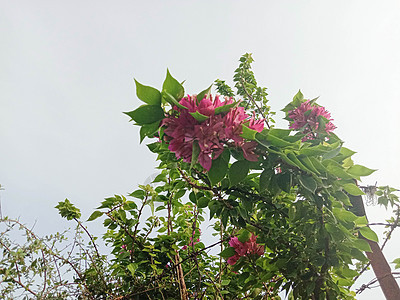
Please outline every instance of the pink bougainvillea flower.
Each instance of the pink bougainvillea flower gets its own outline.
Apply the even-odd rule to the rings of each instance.
[[[231,265],[234,265],[240,257],[240,256],[236,254],[236,255],[233,256],[228,258],[227,263]]]
[[[254,153],[257,142],[247,142],[240,136],[242,132],[242,125],[246,122],[246,126],[259,132],[263,130],[263,120],[255,120],[254,115],[250,118],[245,112],[244,107],[236,106],[223,113],[215,114],[215,109],[222,106],[234,103],[233,98],[226,98],[222,102],[217,95],[213,100],[210,94],[199,100],[196,96],[188,96],[181,99],[179,103],[188,108],[182,109],[175,106],[173,114],[163,120],[162,124],[165,128],[164,133],[164,140],[169,144],[168,149],[175,154],[176,158],[188,163],[192,161],[193,143],[196,141],[200,149],[198,161],[204,169],[209,170],[212,165],[212,161],[219,157],[224,150],[225,146],[228,142],[233,142],[238,148],[242,148],[245,158],[249,160],[254,161],[258,159],[258,155]],[[209,118],[203,121],[196,120],[191,114],[197,112]]]
[[[245,247],[244,243],[240,242],[237,237],[233,237],[229,242],[229,245],[234,248],[235,248],[236,253],[240,256],[245,256],[247,251],[247,249]]]
[[[206,116],[210,116],[214,115],[215,111],[215,107],[216,108],[211,100],[207,98],[205,98],[201,100],[197,108],[197,111],[202,114]]]
[[[243,154],[245,158],[246,159],[250,161],[257,161],[258,159],[258,155],[254,153],[254,151],[258,143],[254,141],[249,141],[251,142],[244,142],[242,146]]]
[[[253,234],[252,234],[249,240],[243,243],[239,241],[237,237],[232,237],[229,242],[230,247],[234,247],[236,254],[231,257],[230,256],[227,260],[228,264],[234,265],[240,257],[251,255],[256,255],[260,256],[264,254],[264,246],[260,245],[256,243],[257,236]]]
[[[265,119],[261,119],[257,120],[255,118],[255,112],[253,112],[253,115],[250,120],[248,126],[249,128],[257,131],[260,132],[264,129],[264,123]]]
[[[317,129],[322,130],[329,134],[337,127],[330,121],[332,121],[330,113],[323,107],[312,103],[308,100],[303,102],[300,106],[293,110],[288,112],[288,117],[293,120],[289,128],[300,131],[305,134],[305,137],[301,140],[305,141],[315,139],[318,134]],[[326,124],[324,129],[319,128],[319,115],[325,118],[329,121]]]
[[[245,112],[243,107],[238,106],[230,110],[226,115],[224,119],[225,129],[225,134],[227,138],[228,139],[232,140],[237,143],[241,143],[244,139],[239,135],[242,133],[242,125],[248,117],[248,116]]]
[[[247,248],[247,254],[252,255],[250,254],[255,254],[259,256],[263,255],[264,253],[264,246],[260,245],[256,243],[257,235],[256,237],[253,233],[249,240],[244,243],[246,248]]]

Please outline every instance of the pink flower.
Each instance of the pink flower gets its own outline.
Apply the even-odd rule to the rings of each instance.
[[[240,257],[240,256],[236,254],[236,255],[233,256],[228,258],[227,263],[231,265],[234,265]]]
[[[256,243],[257,235],[256,237],[253,233],[249,240],[243,243],[239,241],[237,237],[232,237],[229,242],[229,245],[235,249],[236,254],[231,257],[227,260],[228,264],[234,265],[240,257],[251,255],[256,255],[260,256],[264,254],[264,246],[260,245]]]
[[[211,116],[214,115],[216,106],[214,106],[212,101],[210,99],[206,98],[205,98],[201,100],[198,106],[197,111],[202,114],[207,116]]]
[[[244,139],[239,135],[242,133],[242,125],[248,117],[248,116],[245,112],[243,107],[238,106],[230,110],[227,114],[224,119],[225,129],[225,134],[227,138],[232,140],[237,143],[242,143]]]
[[[258,155],[254,153],[254,151],[258,143],[254,141],[249,141],[251,142],[244,142],[242,146],[243,154],[245,158],[246,159],[250,161],[257,161],[258,159]]]
[[[244,243],[240,242],[237,237],[234,237],[229,241],[229,245],[234,248],[235,248],[236,254],[240,256],[245,256],[247,251],[246,247],[245,247]]]
[[[240,135],[242,132],[242,125],[247,122],[249,127],[260,132],[263,130],[263,120],[255,120],[254,113],[250,120],[243,107],[236,106],[227,112],[215,115],[215,109],[222,106],[231,104],[235,100],[226,97],[222,103],[217,95],[213,101],[211,95],[205,97],[199,101],[196,96],[189,95],[181,99],[179,103],[188,108],[182,109],[174,106],[174,114],[163,120],[162,124],[165,128],[165,141],[169,143],[168,149],[175,154],[178,160],[182,158],[184,162],[191,163],[194,142],[198,143],[200,150],[198,161],[203,168],[210,170],[213,160],[219,157],[223,151],[227,142],[233,142],[238,147],[242,148],[245,158],[249,160],[254,161],[258,159],[258,155],[253,152],[257,144],[256,142],[246,143]],[[196,120],[190,113],[198,112],[209,118],[201,122]]]
[[[255,112],[253,112],[253,116],[252,116],[248,125],[249,128],[257,131],[260,132],[264,129],[264,119],[256,120],[255,117]]]
[[[302,140],[304,141],[312,139],[315,139],[318,134],[318,129],[323,130],[328,134],[333,131],[337,127],[330,122],[333,121],[330,114],[324,107],[313,104],[310,103],[310,100],[304,101],[300,106],[293,110],[288,112],[288,117],[293,120],[289,128],[300,131],[306,135]],[[328,121],[326,124],[324,129],[319,128],[319,116],[325,117]]]
[[[133,249],[127,250],[127,246],[128,245],[124,244],[120,247],[126,251],[130,252],[128,253],[132,253],[135,251]],[[119,253],[121,254],[124,252],[122,251]]]
[[[253,233],[249,240],[245,242],[245,246],[247,249],[247,254],[252,255],[250,254],[255,254],[259,256],[263,255],[264,253],[264,246],[260,245],[256,243],[257,235],[256,237]]]

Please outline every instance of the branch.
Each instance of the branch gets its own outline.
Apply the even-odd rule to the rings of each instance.
[[[385,239],[385,240],[381,247],[381,249],[382,251],[385,246],[387,242],[390,238],[394,230],[398,225],[400,214],[400,208],[397,204],[398,208],[396,214],[397,214],[396,219],[392,226],[391,227],[391,228]]]
[[[366,289],[368,288],[369,289],[379,287],[379,285],[377,286],[371,287],[371,285],[375,284],[379,279],[377,278],[375,278],[372,280],[367,284],[363,284],[360,288],[356,290],[356,294],[360,294],[361,293]],[[400,272],[393,272],[384,276],[384,277],[392,275],[400,275]],[[399,278],[400,276],[396,276],[395,278]]]
[[[269,126],[268,120],[265,116],[263,112],[254,99],[248,92],[244,84],[244,81],[242,77],[241,78],[241,84],[243,89],[248,97],[251,101],[257,108],[261,114],[264,119],[265,122],[268,128],[269,130],[270,128],[270,124]]]
[[[74,219],[79,225],[86,233],[89,237],[95,249],[95,251],[97,255],[97,256],[100,260],[100,255],[97,247],[92,236],[89,232],[82,224],[77,218],[74,218]]]

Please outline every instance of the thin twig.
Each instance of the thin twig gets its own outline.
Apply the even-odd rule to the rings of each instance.
[[[265,122],[268,128],[269,130],[270,128],[270,124],[269,126],[268,120],[261,109],[256,102],[252,96],[250,95],[245,87],[243,78],[241,76],[241,84],[243,89],[248,97],[257,108],[261,114],[264,119]]]
[[[400,213],[400,208],[399,205],[396,214],[397,214],[396,219],[392,226],[384,241],[384,242],[381,247],[381,251],[384,248],[388,240],[390,239],[393,232],[398,225],[399,221]]]
[[[356,294],[360,294],[361,293],[366,289],[374,288],[376,287],[371,287],[371,285],[376,283],[380,279],[376,278],[374,278],[367,284],[363,284],[360,288],[356,290]],[[400,272],[393,272],[384,276],[384,277],[393,275],[400,275]],[[399,278],[399,276],[398,276],[394,278]],[[380,285],[376,286],[377,287]],[[382,278],[379,278],[382,279],[383,277]]]
[[[97,247],[92,236],[89,232],[82,224],[77,218],[74,218],[74,219],[78,224],[86,233],[90,239],[95,249],[96,254],[99,259],[101,258]]]

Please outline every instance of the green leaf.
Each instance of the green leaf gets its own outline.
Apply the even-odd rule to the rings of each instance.
[[[349,198],[344,192],[340,191],[336,191],[334,194],[334,197],[338,200],[340,201],[347,206],[352,206],[352,205]]]
[[[290,173],[282,173],[276,175],[277,179],[277,183],[280,188],[287,193],[290,193],[291,188],[292,184],[292,177]]]
[[[187,107],[186,107],[179,103],[179,102],[174,96],[167,92],[163,91],[162,94],[162,98],[167,102],[171,104],[171,106],[177,106],[179,108],[183,109],[187,109]]]
[[[370,169],[361,165],[354,165],[348,169],[347,172],[355,176],[367,176],[371,174],[377,170]]]
[[[350,158],[352,157],[348,157],[344,159],[343,158],[342,166],[347,169],[354,165],[354,163],[352,159]]]
[[[362,216],[358,217],[355,221],[355,225],[357,226],[361,226],[366,225],[368,224],[368,220],[367,220],[366,216]]]
[[[370,240],[378,243],[379,241],[377,234],[371,229],[368,227],[360,227],[359,230],[363,237],[364,237]]]
[[[225,176],[227,172],[228,168],[228,163],[229,162],[224,159],[222,153],[218,158],[212,161],[212,165],[209,171],[208,172],[208,176],[212,185],[214,185],[221,181]]]
[[[338,147],[333,149],[329,151],[322,155],[323,159],[330,159],[336,156],[340,153],[341,149],[341,146],[340,143]]]
[[[359,250],[354,248],[352,249],[351,250],[351,255],[358,260],[363,262],[367,262],[368,261],[367,257]]]
[[[353,177],[346,172],[340,165],[337,165],[332,163],[327,166],[328,173],[329,172],[335,176],[341,179],[352,179]],[[333,160],[332,162],[334,162]]]
[[[250,140],[254,140],[256,139],[255,137],[258,132],[255,130],[251,129],[245,125],[243,123],[242,125],[242,134],[240,134],[240,136],[246,139]]]
[[[342,154],[344,158],[348,158],[355,154],[356,152],[349,149],[345,147],[341,147],[340,154]]]
[[[317,132],[322,133],[326,133],[326,124],[329,123],[329,120],[325,117],[321,115],[320,115],[317,117],[318,119],[319,126],[318,124]]]
[[[160,144],[157,140],[157,142],[151,143],[146,145],[149,149],[151,152],[156,153],[156,152],[159,148]]]
[[[129,208],[127,208],[132,210],[133,209],[137,209],[137,206],[135,202],[131,201],[127,201],[126,203],[128,204]]]
[[[357,218],[357,216],[351,212],[346,210],[342,208],[334,207],[332,210],[336,218],[340,220],[348,222],[352,222],[356,220]]]
[[[331,234],[333,239],[338,242],[339,240],[340,242],[343,238],[343,234],[339,228],[338,228],[336,224],[334,225],[329,223],[325,223],[325,229]]]
[[[325,167],[326,166],[323,166],[320,160],[318,159],[320,158],[313,157],[309,157],[310,160],[314,167],[321,173],[325,173],[327,171]]]
[[[302,170],[307,172],[310,173],[314,173],[313,171],[308,168],[297,158],[296,154],[292,152],[288,152],[287,155],[288,159],[290,159],[294,164],[296,166]]]
[[[300,90],[299,90],[297,94],[293,97],[293,101],[291,102],[287,105],[281,110],[287,113],[291,110],[292,110],[299,106],[303,101],[304,97]]]
[[[173,96],[173,98],[178,99],[180,100],[184,95],[184,88],[175,78],[174,79],[167,68],[167,73],[165,81],[164,80],[162,91],[167,93]]]
[[[229,169],[228,174],[229,179],[231,187],[232,186],[237,184],[240,182],[245,179],[249,171],[249,161],[245,160],[241,160],[233,163]]]
[[[295,96],[294,95],[293,100],[294,102],[295,100],[296,104],[298,103],[299,105],[301,102],[304,98],[304,97],[300,89],[299,90]],[[300,101],[298,102],[296,101]]]
[[[289,142],[286,141],[274,135],[268,134],[266,138],[267,141],[270,142],[271,145],[278,147],[293,147],[294,145],[293,143]]]
[[[143,200],[145,196],[145,192],[143,190],[137,189],[139,190],[136,190],[130,194],[129,195],[129,196],[137,198]]]
[[[225,249],[219,254],[219,255],[224,258],[228,258],[234,256],[236,253],[235,249],[233,247],[229,247]]]
[[[220,106],[216,108],[215,109],[215,115],[216,115],[227,112],[230,110],[234,107],[238,105],[238,102],[232,102],[234,103],[223,105],[224,106]]]
[[[317,188],[317,184],[315,180],[310,176],[309,176],[302,175],[298,177],[299,179],[300,184],[306,189],[310,191],[311,193],[315,193],[315,192]]]
[[[400,264],[400,258],[397,258],[393,260],[392,263],[399,264]]]
[[[340,278],[337,280],[337,284],[340,286],[344,286],[349,287],[353,285],[354,283],[352,279],[348,279]]]
[[[269,134],[277,137],[280,138],[284,139],[289,136],[289,134],[293,131],[289,129],[287,129],[272,128],[269,130]]]
[[[396,264],[395,267],[395,269],[399,269],[400,267],[400,258],[396,258],[392,263]]]
[[[308,156],[317,156],[322,155],[328,152],[329,150],[329,148],[320,144],[316,146],[309,146],[306,144],[305,143],[303,147],[300,151],[300,155],[301,154]]]
[[[197,121],[202,122],[208,119],[210,117],[205,115],[204,115],[200,113],[197,111],[193,113],[191,112],[189,113],[193,116],[192,117],[196,119]]]
[[[87,221],[91,221],[96,219],[102,216],[103,214],[103,212],[99,211],[94,211],[90,216]]]
[[[155,210],[155,212],[159,212],[158,211],[166,209],[166,207],[161,205],[162,206],[158,206]]]
[[[270,169],[266,169],[261,173],[259,183],[259,188],[261,192],[262,192],[268,189],[270,185],[271,179],[274,174],[274,172]]]
[[[130,272],[133,277],[135,274],[136,269],[138,268],[138,264],[134,263],[132,263],[128,265],[127,268]]]
[[[353,246],[362,251],[368,252],[372,252],[372,251],[368,242],[362,239],[357,239],[353,241]]]
[[[192,203],[197,204],[197,199],[196,194],[192,191],[189,195],[189,199]]]
[[[54,207],[58,209],[60,215],[68,220],[79,219],[81,215],[81,213],[79,209],[74,206],[68,199],[65,199],[64,202],[59,202],[57,206]]]
[[[351,195],[355,196],[364,195],[365,195],[363,191],[358,188],[355,184],[351,183],[342,184],[345,191]]]
[[[319,170],[316,168],[312,162],[309,157],[305,156],[299,156],[298,158],[303,165],[308,169],[315,173],[316,174],[320,174]]]
[[[159,106],[155,105],[144,105],[133,111],[129,112],[125,112],[125,115],[126,114],[132,118],[136,123],[140,125],[153,123],[157,121],[161,121],[164,117],[164,113],[163,109]]]
[[[165,173],[160,173],[162,174],[158,174],[152,182],[154,183],[159,182],[167,182],[167,177]]]
[[[141,126],[140,131],[140,142],[141,144],[143,140],[146,136],[152,138],[154,135],[158,130],[160,125],[160,121],[156,121],[156,122],[149,124],[145,124]]]
[[[202,99],[203,101],[204,97],[210,95],[212,86],[214,84],[211,84],[208,88],[204,90],[197,95],[197,100],[198,104]]]
[[[231,280],[222,280],[221,283],[222,286],[225,286],[230,284]],[[227,292],[229,293],[228,290]]]
[[[151,105],[156,105],[161,106],[161,92],[156,89],[152,87],[143,85],[134,79],[136,86],[136,93],[138,98],[144,102]]]
[[[208,197],[201,197],[201,198],[197,200],[197,204],[198,208],[203,208],[207,207],[210,200]]]
[[[243,230],[243,232],[238,236],[238,240],[243,243],[244,243],[249,240],[251,236],[251,232],[250,232],[247,230]]]

